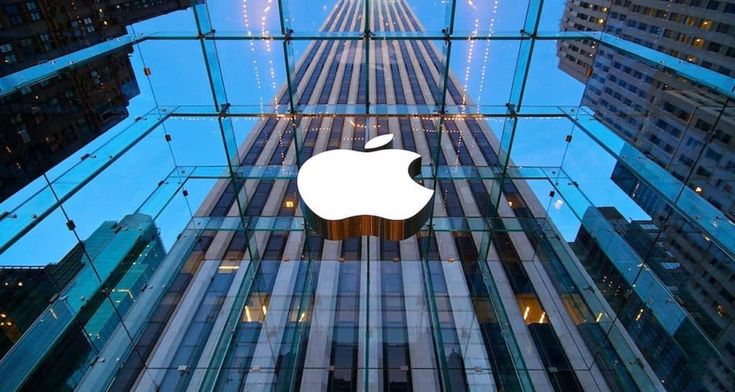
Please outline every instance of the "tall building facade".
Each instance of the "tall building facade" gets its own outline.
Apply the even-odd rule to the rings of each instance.
[[[705,199],[723,214],[722,224],[732,224],[735,205],[732,189],[735,172],[732,137],[735,132],[735,107],[727,97],[668,72],[642,63],[619,51],[606,47],[597,47],[593,41],[566,41],[558,44],[559,67],[586,85],[582,104],[590,107],[603,123]],[[611,179],[652,217],[661,241],[681,266],[688,279],[672,281],[667,285],[719,351],[720,360],[701,370],[703,385],[710,389],[731,389],[733,384],[732,369],[735,365],[735,269],[730,258],[697,229],[669,207],[666,202],[622,164],[617,163]],[[735,26],[735,3],[728,1],[688,1],[666,2],[641,0],[621,1],[589,1],[569,0],[561,24],[561,30],[603,31],[728,76],[734,75],[735,43],[732,37]],[[664,281],[668,271],[660,270],[655,273]],[[647,263],[647,254],[641,254],[641,259]]]
[[[3,0],[0,4],[0,76],[4,76],[107,40],[125,35],[128,25],[170,12],[188,8],[192,2],[188,0],[141,0],[133,1],[109,0],[90,2],[74,2],[59,0]]]
[[[4,200],[103,133],[128,117],[127,107],[130,99],[139,94],[139,88],[128,56],[133,52],[131,46],[80,65],[71,71],[13,92],[0,94],[0,201]],[[191,6],[191,0],[166,0],[75,2],[50,0],[0,1],[0,77],[11,74],[58,57],[127,34],[127,25]]]
[[[71,71],[27,87],[0,98],[0,180],[0,200],[4,200],[90,142],[129,116],[127,108],[130,100],[139,94],[139,88],[128,56],[132,51],[132,46],[83,64]]]
[[[726,97],[668,72],[642,63],[637,59],[611,48],[599,47],[592,41],[565,41],[558,44],[559,67],[587,85],[581,104],[588,106],[614,131],[690,187],[733,220],[735,209],[732,187],[735,176],[735,164],[730,153],[735,125],[735,110]],[[569,0],[561,24],[561,31],[603,31],[728,76],[735,75],[735,43],[732,38],[735,27],[735,3],[727,1],[691,1],[663,2],[652,0],[595,0],[589,1]]]
[[[703,331],[718,349],[719,361],[712,362],[700,373],[707,376],[704,385],[711,389],[726,389],[735,382],[732,370],[735,366],[735,274],[731,259],[696,228],[694,224],[681,218],[657,195],[644,183],[623,166],[617,165],[612,172],[612,180],[653,218],[653,224],[660,228],[657,233],[658,239],[681,267],[680,273],[684,274],[686,278],[672,281],[667,285],[697,323],[698,327]],[[663,280],[667,280],[670,270],[658,270],[655,274]],[[648,253],[640,252],[641,260],[649,263]]]
[[[52,298],[68,284],[76,275],[82,267],[82,247],[79,243],[60,262],[43,267],[17,266],[0,268],[0,332],[0,359],[4,356],[47,307]]]
[[[4,300],[0,306],[0,331],[3,335],[3,345],[0,358],[0,371],[4,381],[0,390],[73,390],[82,375],[94,364],[97,354],[120,325],[120,317],[126,314],[146,285],[149,277],[159,265],[165,253],[157,228],[152,218],[141,213],[125,216],[120,222],[106,221],[84,241],[79,243],[60,262],[41,268],[17,268],[0,270],[0,293]]]
[[[663,234],[653,221],[629,221],[614,207],[601,207],[588,210],[576,239],[571,245],[588,272],[618,315],[622,324],[626,327],[635,343],[641,350],[665,385],[673,385],[682,390],[727,390],[734,380],[728,363],[715,354],[708,341],[689,336],[685,342],[682,338],[683,333],[671,334],[663,324],[650,313],[640,312],[645,306],[646,298],[623,277],[622,268],[606,254],[600,240],[593,233],[611,228],[622,237],[633,252],[634,257],[645,262],[663,284],[674,293],[677,300],[687,304],[687,310],[692,314],[705,315],[706,311],[695,297],[700,293],[685,288],[693,283],[689,271],[680,260],[669,251]],[[703,327],[708,327],[700,315],[698,320]]]

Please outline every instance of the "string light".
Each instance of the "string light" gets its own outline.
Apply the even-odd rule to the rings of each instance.
[[[486,77],[487,73],[487,65],[491,43],[491,40],[487,40],[485,44],[485,49],[483,55],[479,87],[478,91],[477,106],[479,107],[481,103],[482,94],[484,87]],[[495,26],[499,2],[499,0],[494,0],[493,7],[488,27],[488,36],[492,36],[495,31]]]
[[[468,38],[468,48],[467,61],[464,78],[464,82],[462,100],[462,105],[465,105],[467,100],[467,94],[470,76],[470,72],[471,68],[473,55],[474,51],[475,40],[470,39],[472,36],[476,36],[478,34],[479,26],[479,19],[475,18],[474,22],[474,26],[473,30]],[[470,6],[473,3],[469,2]]]
[[[242,6],[243,10],[243,18],[244,22],[245,30],[248,35],[252,35],[252,31],[250,27],[250,23],[249,19],[248,10],[247,0],[243,0]],[[257,90],[262,90],[259,69],[256,58],[252,60],[253,75],[255,80]],[[251,53],[256,57],[256,52],[254,40],[249,40],[249,48]],[[259,96],[259,104],[261,113],[265,112],[264,111],[264,103],[262,98],[262,94],[258,94]]]

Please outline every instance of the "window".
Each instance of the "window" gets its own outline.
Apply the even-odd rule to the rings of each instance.
[[[95,28],[91,19],[92,18],[86,17],[84,19],[84,23],[86,26],[86,31],[89,32],[94,32],[95,30]]]
[[[718,153],[711,148],[708,148],[708,149],[705,154],[705,157],[712,160],[717,161],[718,161],[722,158],[722,154]]]
[[[678,160],[679,162],[684,164],[688,166],[692,166],[693,164],[694,163],[692,159],[686,156],[682,155],[678,157]]]
[[[707,44],[707,49],[708,51],[717,52],[721,49],[721,44],[714,42],[709,42],[708,46]]]
[[[6,5],[4,9],[6,15],[10,21],[12,25],[17,26],[23,24],[23,19],[20,13],[20,10],[17,4]]]
[[[12,53],[13,49],[11,45],[9,44],[2,44],[4,45],[0,45],[0,53],[4,54],[3,58],[4,56],[3,62],[7,64],[16,62],[17,61],[17,57]]]
[[[696,123],[695,124],[695,128],[705,131],[709,131],[712,126],[712,125],[705,121],[701,119],[697,119]]]
[[[42,17],[38,6],[35,0],[31,0],[33,1],[27,1],[25,5],[31,20],[33,21],[37,21],[41,19]]]
[[[696,139],[692,137],[689,137],[686,142],[686,145],[690,147],[697,148],[702,145],[702,143]]]

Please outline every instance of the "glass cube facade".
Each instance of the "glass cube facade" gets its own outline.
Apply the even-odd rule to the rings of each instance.
[[[0,3],[0,198],[0,390],[166,390],[397,390],[615,390],[734,390],[735,381],[735,285],[732,180],[735,157],[730,137],[735,134],[734,3],[726,1],[417,1],[411,0],[239,1],[102,1],[91,4],[31,0]],[[367,140],[392,133],[394,146],[421,154],[420,184],[435,191],[430,217],[415,235],[399,242],[366,235],[337,241],[323,239],[304,219],[296,179],[302,164],[316,154],[337,149],[363,151]]]

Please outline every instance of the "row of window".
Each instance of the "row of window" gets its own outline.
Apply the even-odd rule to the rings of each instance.
[[[2,10],[8,20],[12,26],[18,26],[30,21],[37,21],[42,19],[42,15],[37,3],[35,0],[25,1],[25,4],[20,3],[8,4],[4,6]],[[0,30],[6,28],[1,23],[0,25]],[[1,17],[0,21],[2,21]]]

